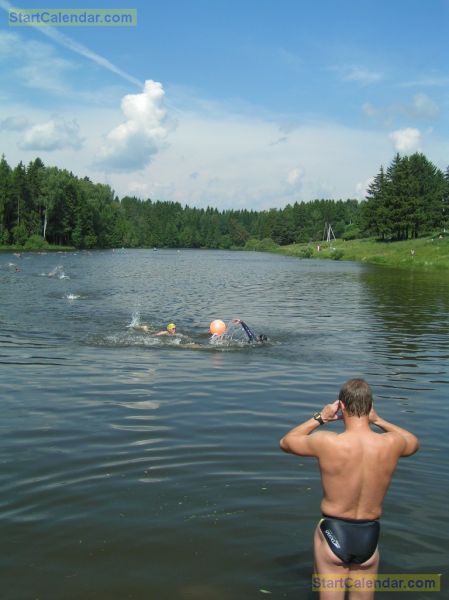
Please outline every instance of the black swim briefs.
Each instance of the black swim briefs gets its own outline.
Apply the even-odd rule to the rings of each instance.
[[[321,531],[333,553],[345,563],[352,563],[361,564],[368,560],[375,552],[378,542],[380,530],[380,525],[378,520],[360,520],[332,517],[324,514],[319,524]]]

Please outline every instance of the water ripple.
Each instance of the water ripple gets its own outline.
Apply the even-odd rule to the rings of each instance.
[[[255,253],[162,250],[26,255],[19,279],[2,270],[0,321],[1,408],[0,439],[3,588],[9,592],[8,600],[39,597],[108,600],[163,598],[253,598],[264,588],[281,598],[307,597],[312,565],[311,542],[322,491],[315,460],[286,456],[279,451],[278,441],[285,432],[334,398],[342,381],[353,376],[365,376],[373,386],[377,408],[381,415],[420,434],[421,452],[400,464],[385,503],[381,547],[385,566],[424,572],[442,569],[446,548],[441,527],[449,478],[447,420],[449,302],[444,274],[415,274],[333,261],[307,261]],[[236,316],[246,320],[256,331],[268,334],[271,344],[254,348],[246,343],[219,349],[208,344],[208,326],[213,317],[229,321]],[[135,314],[157,329],[174,320],[184,336],[178,344],[133,332],[129,326]]]

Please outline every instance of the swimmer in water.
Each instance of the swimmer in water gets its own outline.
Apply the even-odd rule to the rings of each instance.
[[[267,335],[263,334],[256,335],[252,329],[243,321],[239,319],[234,319],[231,321],[235,324],[240,324],[246,334],[248,338],[248,343],[262,343],[268,341]]]
[[[152,335],[159,336],[172,336],[176,335],[176,325],[173,323],[169,323],[166,328],[165,330],[162,330]]]
[[[176,335],[176,325],[173,323],[169,323],[165,329],[157,332],[153,332],[150,325],[146,324],[141,324],[131,326],[135,330],[142,331],[150,334],[154,336],[172,336]]]

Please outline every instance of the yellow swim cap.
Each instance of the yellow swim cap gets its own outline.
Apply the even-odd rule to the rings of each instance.
[[[173,323],[169,323],[167,326],[167,330],[170,331],[174,329],[176,329],[176,325]]]

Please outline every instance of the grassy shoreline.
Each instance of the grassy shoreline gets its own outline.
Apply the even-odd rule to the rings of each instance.
[[[53,252],[51,253],[60,252],[71,252],[76,251],[76,247],[66,246],[58,246],[52,245],[44,246],[40,248],[32,248],[26,247],[19,245],[9,245],[7,246],[0,246],[0,253],[26,253],[31,252],[35,253],[39,253]]]
[[[303,258],[346,260],[406,269],[419,269],[449,271],[449,237],[436,236],[398,242],[381,242],[372,238],[347,241],[341,240],[334,240],[330,243],[324,242],[318,242],[306,244],[295,244],[279,247],[273,247],[271,251],[281,254]]]

